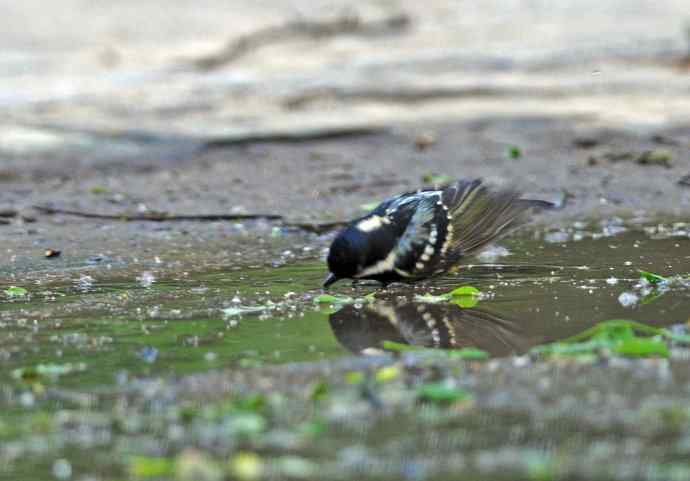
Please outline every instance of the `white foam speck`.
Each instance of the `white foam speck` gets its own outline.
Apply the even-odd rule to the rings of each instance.
[[[631,292],[623,292],[618,298],[618,302],[624,307],[630,307],[636,305],[639,300],[639,297],[635,293]]]

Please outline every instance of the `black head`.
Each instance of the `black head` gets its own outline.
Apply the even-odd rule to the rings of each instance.
[[[330,248],[327,260],[330,273],[323,285],[326,287],[341,279],[354,277],[362,269],[365,264],[369,247],[366,234],[355,228],[348,228],[337,235]]]

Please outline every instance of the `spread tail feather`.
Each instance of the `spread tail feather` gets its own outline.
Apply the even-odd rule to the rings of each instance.
[[[478,252],[494,241],[506,235],[527,222],[529,214],[536,209],[549,208],[553,205],[546,201],[521,199],[518,192],[511,190],[492,190],[482,184],[482,180],[462,180],[445,189],[443,193],[443,203],[448,207],[452,225],[451,252],[456,252],[458,257],[474,254]]]

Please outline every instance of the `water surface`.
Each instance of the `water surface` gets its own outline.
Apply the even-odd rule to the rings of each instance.
[[[683,230],[659,237],[654,229],[620,230],[616,235],[608,231],[557,232],[533,237],[525,235],[506,241],[493,258],[489,255],[451,275],[412,286],[396,285],[386,288],[340,282],[331,293],[357,298],[375,292],[376,302],[335,305],[313,303],[326,269],[322,260],[232,272],[213,272],[160,280],[145,272],[126,280],[112,280],[96,271],[87,276],[77,273],[71,285],[27,286],[29,296],[2,300],[0,307],[0,357],[2,382],[16,382],[18,370],[40,365],[71,365],[67,372],[59,372],[59,384],[65,386],[104,385],[135,376],[159,374],[182,374],[216,368],[316,360],[356,353],[379,353],[382,341],[389,340],[432,347],[478,347],[496,356],[525,353],[532,346],[568,337],[606,319],[631,319],[660,327],[687,322],[690,311],[689,289],[677,286],[659,296],[639,290],[640,269],[666,275],[690,273],[690,241]],[[417,295],[440,294],[467,283],[483,291],[482,299],[469,310],[449,303],[434,304],[417,302]],[[639,299],[626,306],[624,292]]]

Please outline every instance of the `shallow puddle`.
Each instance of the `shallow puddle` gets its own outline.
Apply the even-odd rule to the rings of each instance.
[[[222,367],[239,367],[330,358],[350,353],[378,353],[384,340],[430,347],[476,347],[498,356],[523,353],[533,346],[571,336],[602,320],[629,319],[657,326],[687,323],[690,310],[690,290],[682,284],[663,291],[640,287],[640,269],[670,276],[690,273],[690,238],[682,228],[660,232],[655,228],[627,230],[620,226],[612,231],[607,227],[587,230],[582,226],[573,230],[513,238],[474,265],[463,267],[458,273],[413,286],[395,285],[384,290],[371,285],[338,284],[332,293],[358,299],[373,292],[376,300],[339,305],[315,303],[325,271],[324,263],[316,260],[273,268],[183,276],[177,279],[158,279],[145,271],[130,281],[110,282],[96,272],[76,278],[70,286],[27,286],[29,295],[3,299],[0,305],[0,358],[2,382],[16,382],[35,366],[43,365],[39,374],[47,383],[58,382],[62,386],[107,385],[136,376],[156,374],[180,374]],[[484,293],[469,309],[450,303],[419,302],[419,296],[440,294],[469,283]]]
[[[185,463],[225,467],[228,454],[245,445],[272,460],[274,452],[293,453],[271,464],[278,474],[265,479],[359,479],[361,465],[381,471],[374,479],[449,479],[399,473],[413,465],[432,472],[449,473],[471,470],[495,457],[494,448],[517,449],[513,433],[536,433],[509,464],[512,479],[523,479],[522,462],[557,437],[566,443],[571,431],[563,425],[581,426],[573,415],[572,396],[561,396],[565,389],[596,389],[587,400],[610,399],[596,392],[617,383],[629,394],[616,399],[637,400],[643,388],[652,399],[659,399],[657,390],[676,388],[676,382],[650,383],[649,371],[641,371],[642,385],[633,369],[622,379],[620,364],[613,380],[599,366],[573,386],[569,376],[551,376],[549,362],[533,362],[529,368],[482,377],[465,370],[450,390],[428,383],[435,396],[477,397],[478,416],[459,405],[446,412],[433,407],[418,409],[414,383],[435,380],[441,370],[417,371],[421,379],[387,383],[403,373],[399,367],[389,366],[376,371],[374,385],[353,383],[362,372],[333,373],[334,362],[327,365],[327,378],[309,377],[310,366],[293,366],[272,378],[255,370],[242,382],[243,368],[275,363],[332,359],[353,354],[374,354],[399,345],[451,348],[474,347],[496,357],[527,352],[531,347],[572,336],[603,320],[629,319],[660,327],[686,323],[690,312],[690,237],[682,224],[670,229],[628,229],[618,223],[514,237],[456,274],[411,286],[336,285],[325,303],[320,286],[326,270],[322,260],[302,261],[272,267],[163,277],[147,271],[116,278],[107,268],[75,272],[71,284],[34,283],[15,290],[3,285],[0,308],[0,473],[12,479],[68,479],[74,473],[90,473],[92,479],[166,479],[185,471]],[[188,387],[175,392],[173,387],[186,381],[135,381],[139,377],[200,372],[215,368],[231,369],[201,382],[187,377]],[[441,295],[466,284],[482,292],[459,301]],[[546,409],[535,403],[534,392],[553,385],[553,393],[546,392],[550,413],[546,420],[539,417]],[[678,280],[655,286],[641,281],[641,269]],[[582,418],[609,408],[614,439],[618,412],[628,412],[605,404],[601,409],[584,407]],[[601,428],[582,442],[583,447],[609,441],[608,430]],[[189,402],[203,386],[217,393],[212,401]],[[183,446],[202,446],[219,459],[201,458],[196,450],[177,453]],[[473,465],[460,466],[440,460],[455,460],[460,449]],[[439,444],[439,429],[465,444]],[[267,389],[271,396],[241,397],[255,389]],[[283,475],[298,462],[301,475]],[[461,417],[460,424],[445,424],[449,415]],[[392,405],[409,402],[409,406],[396,413]],[[349,389],[332,386],[344,378]],[[646,417],[629,423],[635,430]],[[246,411],[252,398],[261,404]],[[553,417],[554,400],[559,400],[557,417]],[[247,461],[240,452],[231,462]],[[651,449],[640,441],[640,452]],[[476,479],[499,479],[494,474]]]

